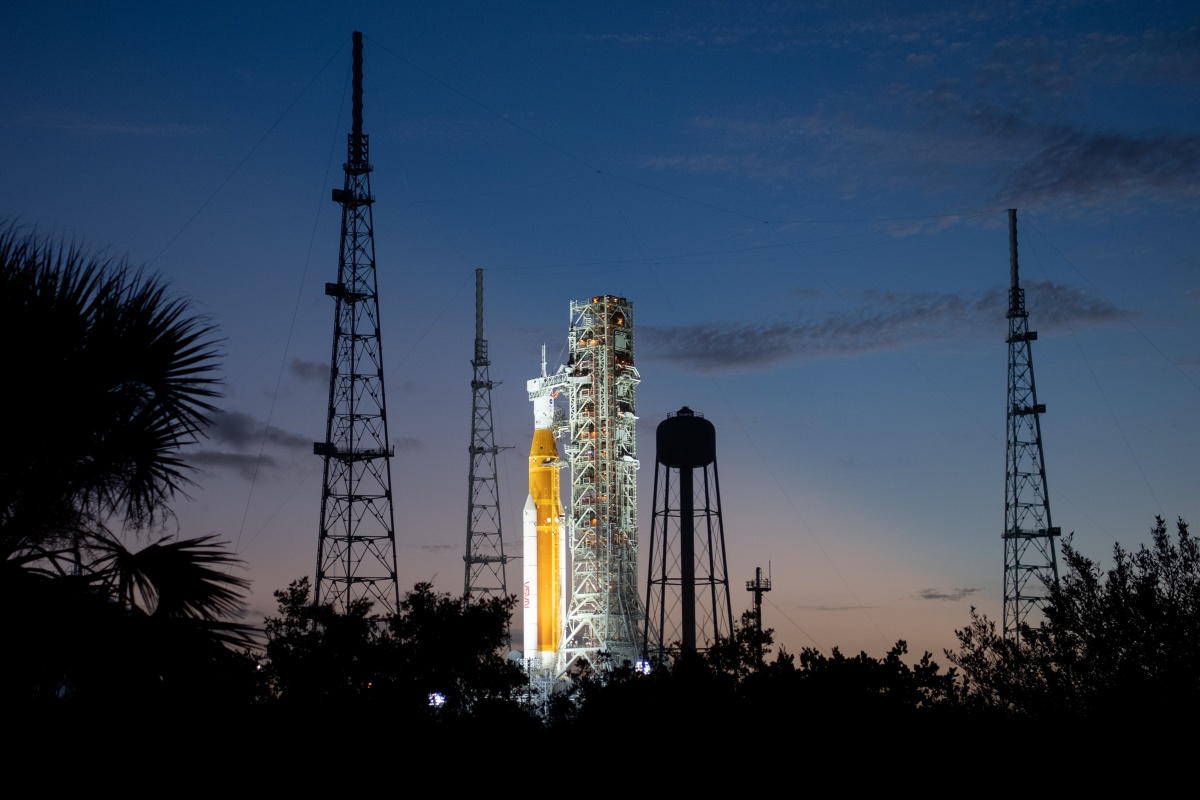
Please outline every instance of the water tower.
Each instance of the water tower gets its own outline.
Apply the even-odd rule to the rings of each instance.
[[[643,651],[643,657],[654,663],[665,662],[681,651],[705,650],[716,638],[731,638],[733,629],[716,456],[715,425],[685,406],[662,422],[656,430],[656,454]]]

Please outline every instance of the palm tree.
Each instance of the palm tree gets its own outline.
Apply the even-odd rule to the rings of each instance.
[[[238,609],[247,582],[227,571],[238,560],[211,537],[180,541],[162,537],[135,552],[124,547],[122,534],[160,530],[171,514],[169,502],[192,482],[180,451],[203,435],[219,395],[216,328],[190,311],[187,301],[169,296],[161,279],[129,267],[126,262],[89,255],[79,248],[10,226],[0,231],[0,322],[10,419],[5,436],[6,458],[0,459],[0,591],[9,609],[25,607],[31,595],[39,597],[51,615],[76,613],[123,621],[140,617],[197,631],[214,643],[244,643],[246,629],[225,620]],[[49,619],[31,623],[33,639],[41,639],[37,631],[62,626]]]

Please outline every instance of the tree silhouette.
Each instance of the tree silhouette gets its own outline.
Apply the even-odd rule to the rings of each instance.
[[[329,605],[312,606],[310,579],[303,578],[274,593],[279,604],[278,616],[266,618],[265,678],[269,696],[287,708],[342,708],[362,704],[400,714],[408,720],[462,718],[492,711],[499,705],[515,705],[526,682],[520,667],[505,658],[508,623],[515,599],[494,597],[474,600],[434,592],[429,583],[419,583],[402,597],[398,614],[387,619],[372,615],[369,600],[355,602],[343,613],[336,613]],[[430,706],[433,694],[440,696],[439,705]]]
[[[179,542],[162,536],[140,548],[124,543],[170,519],[169,502],[191,482],[180,450],[201,436],[218,393],[216,331],[152,275],[11,226],[0,232],[0,328],[17,416],[5,435],[11,456],[0,464],[0,593],[8,609],[21,609],[9,644],[35,656],[6,666],[6,690],[25,698],[99,698],[171,684],[170,675],[193,675],[197,666],[226,657],[226,644],[246,642],[246,629],[227,620],[238,608],[247,581],[226,571],[237,561],[211,537]]]
[[[1063,547],[1064,572],[1057,585],[1050,587],[1043,622],[1022,632],[1020,646],[997,634],[994,622],[972,610],[971,624],[956,632],[960,649],[946,654],[968,677],[975,701],[990,708],[1017,715],[1051,715],[1080,719],[1125,717],[1140,718],[1173,715],[1200,706],[1200,548],[1181,518],[1172,537],[1164,520],[1156,516],[1151,545],[1131,552],[1115,544],[1111,567],[1104,571],[1067,541]]]

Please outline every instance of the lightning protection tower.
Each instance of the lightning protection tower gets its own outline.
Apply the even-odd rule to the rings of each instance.
[[[675,655],[677,649],[692,652],[703,649],[719,638],[732,638],[733,627],[716,455],[715,426],[686,406],[666,418],[656,429],[656,452],[643,651],[643,658],[660,664]]]
[[[368,136],[362,132],[362,34],[353,33],[353,117],[342,189],[333,189],[333,200],[341,205],[342,217],[337,282],[325,284],[325,294],[334,298],[335,308],[327,421],[325,441],[314,444],[314,452],[323,458],[323,482],[314,604],[331,604],[337,612],[345,612],[352,603],[369,599],[379,613],[394,614],[399,608],[390,466],[393,448],[388,437],[374,246]]]
[[[475,271],[476,285],[475,343],[474,348],[472,389],[473,395],[471,433],[467,533],[465,554],[464,595],[468,598],[487,596],[507,597],[506,566],[501,529],[496,458],[499,448],[495,445],[491,399],[492,388],[500,382],[490,381],[489,370],[488,343],[483,334],[483,269]]]
[[[1010,256],[1010,284],[1008,313],[1008,370],[1006,484],[1004,541],[1005,549],[1003,635],[1013,641],[1019,641],[1021,627],[1031,611],[1042,608],[1048,588],[1058,581],[1055,545],[1060,529],[1052,526],[1039,416],[1046,411],[1045,405],[1037,403],[1031,345],[1037,338],[1036,332],[1029,330],[1023,289],[1019,285],[1017,247],[1016,210],[1011,208],[1008,212]]]
[[[642,612],[637,583],[636,438],[635,389],[641,379],[634,365],[634,337],[632,304],[624,298],[606,295],[593,297],[590,301],[572,302],[567,378],[570,436],[566,449],[571,476],[568,538],[570,558],[570,590],[560,657],[560,668],[567,669],[583,657],[599,669],[637,659],[639,652],[639,630]]]

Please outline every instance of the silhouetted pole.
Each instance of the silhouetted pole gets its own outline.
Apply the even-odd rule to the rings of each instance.
[[[757,661],[759,666],[763,666],[762,609],[762,595],[771,590],[771,582],[770,578],[763,579],[761,567],[756,567],[756,579],[747,582],[746,589],[754,594],[754,609],[756,632]]]
[[[679,471],[679,499],[681,587],[681,642],[683,649],[693,653],[696,649],[695,572],[695,525],[693,499],[693,469],[682,467]]]

